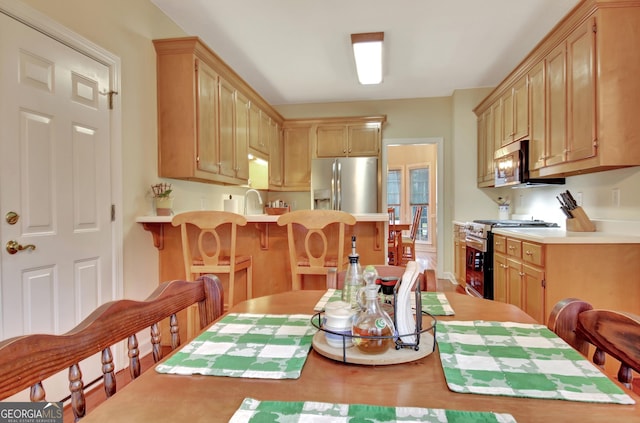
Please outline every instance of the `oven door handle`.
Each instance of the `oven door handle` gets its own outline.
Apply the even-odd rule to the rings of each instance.
[[[487,251],[486,244],[485,242],[478,240],[472,239],[467,237],[466,239],[465,237],[465,242],[466,246],[474,249],[483,253]]]

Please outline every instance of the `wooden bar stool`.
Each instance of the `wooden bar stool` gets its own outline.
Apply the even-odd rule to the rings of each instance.
[[[247,221],[245,217],[239,214],[221,211],[194,211],[177,214],[172,220],[172,226],[181,226],[181,234],[184,263],[186,278],[194,281],[198,275],[207,274],[229,274],[229,281],[227,307],[235,305],[235,283],[236,273],[243,270],[246,272],[246,293],[247,299],[252,298],[252,256],[241,256],[236,254],[237,227],[246,225]],[[198,229],[197,236],[189,231],[190,224]]]
[[[355,225],[356,221],[354,216],[343,211],[327,210],[298,210],[281,215],[277,222],[279,226],[287,226],[289,255],[292,278],[292,290],[302,290],[303,275],[327,275],[329,268],[337,268],[339,271],[346,267],[347,259],[345,252],[345,225]],[[334,233],[337,225],[337,237]]]
[[[432,292],[437,291],[437,281],[434,269],[427,269],[419,274],[418,281],[421,291],[424,292],[430,291]],[[401,278],[405,271],[405,267],[390,265],[374,265],[375,268],[378,273],[379,277],[387,277],[389,276]],[[338,272],[337,269],[334,269],[327,274],[327,289],[342,289],[346,271],[344,270]]]
[[[398,251],[398,235],[396,231],[396,221],[395,208],[390,206],[387,210],[389,218],[389,223],[387,241],[387,247],[388,251],[387,260],[387,264],[391,265],[395,265],[399,264]]]
[[[400,259],[400,265],[406,265],[410,261],[416,261],[415,243],[422,213],[422,207],[417,207],[410,230],[410,233],[408,237],[403,236],[399,242],[399,247],[398,247]]]

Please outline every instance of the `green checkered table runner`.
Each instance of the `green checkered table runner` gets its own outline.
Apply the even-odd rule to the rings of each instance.
[[[426,312],[434,316],[454,315],[454,311],[448,301],[446,295],[442,292],[421,292],[422,307],[422,311]],[[328,302],[341,300],[342,291],[335,289],[328,289],[318,302],[314,307],[314,311],[322,311],[327,303]],[[415,296],[411,295],[411,303],[415,308]]]
[[[231,423],[262,422],[286,422],[290,423],[305,422],[329,423],[356,422],[384,423],[391,422],[423,422],[446,423],[487,423],[491,422],[500,423],[512,423],[516,422],[512,415],[487,412],[479,412],[409,407],[396,407],[354,404],[336,404],[310,401],[300,402],[261,401],[250,398],[245,398],[242,404],[229,421]]]
[[[437,321],[436,338],[447,384],[453,392],[547,399],[558,399],[587,402],[633,404],[634,400],[590,362],[557,335],[542,325],[507,322],[475,321]]]
[[[156,372],[186,375],[196,374],[222,376],[269,379],[295,379],[299,377],[312,343],[313,334],[318,330],[310,324],[311,315],[236,314],[228,314],[165,361],[156,366]]]

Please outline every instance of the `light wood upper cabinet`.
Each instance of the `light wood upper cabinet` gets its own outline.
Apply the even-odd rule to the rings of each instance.
[[[271,119],[269,115],[261,111],[260,114],[260,124],[259,147],[260,145],[259,151],[267,151],[270,155],[272,150],[271,147],[270,142],[273,136],[272,127],[272,123]],[[275,148],[278,149],[277,145]]]
[[[491,107],[492,112],[491,113],[493,120],[493,151],[501,147],[504,137],[503,112],[503,99],[498,99]]]
[[[304,125],[302,126],[285,126],[283,130],[283,143],[284,169],[283,188],[293,190],[310,190],[311,164],[311,137],[312,125]]]
[[[567,161],[572,161],[584,159],[596,156],[597,152],[596,123],[596,85],[597,81],[595,69],[596,47],[595,48],[596,26],[595,19],[591,18],[579,27],[568,37],[566,45],[567,51],[567,98],[568,102],[567,143]]]
[[[261,140],[260,135],[260,109],[254,104],[250,102],[249,107],[248,116],[249,114],[249,141],[248,139],[249,148],[262,152],[268,156],[268,149],[262,150]]]
[[[347,156],[347,135],[346,126],[338,124],[339,125],[318,125],[316,135],[317,139],[316,148],[316,157],[324,157]]]
[[[282,136],[277,125],[269,120],[267,121],[263,120],[262,126],[261,130],[268,134],[269,156],[269,189],[279,190],[283,185],[283,144]]]
[[[316,157],[320,158],[325,157],[348,157],[379,156],[381,146],[381,128],[382,124],[379,122],[365,122],[361,123],[318,123],[316,131]]]
[[[487,124],[485,114],[478,117],[477,128],[477,139],[478,143],[477,152],[477,183],[480,187],[484,181],[485,175],[486,151],[487,136],[486,130]]]
[[[240,179],[248,181],[249,177],[248,147],[249,145],[249,120],[250,100],[236,89],[235,94],[235,109],[234,107],[235,117],[235,176]]]
[[[534,178],[567,176],[640,165],[640,121],[637,117],[637,106],[634,99],[640,97],[640,79],[637,75],[640,64],[640,51],[636,47],[638,35],[636,28],[640,26],[640,5],[637,1],[623,0],[614,2],[603,0],[583,1],[553,29],[504,81],[474,109],[479,118],[487,109],[494,107],[508,107],[517,103],[514,89],[524,76],[528,76],[529,89],[528,112],[529,120],[530,176]],[[518,120],[516,106],[513,117],[503,110],[504,125],[494,121],[494,127],[499,130]],[[502,132],[501,142],[509,142],[508,132]]]
[[[158,105],[158,150],[159,176],[172,178],[233,185],[246,185],[249,177],[248,153],[252,153],[269,160],[269,188],[278,191],[303,191],[310,189],[310,165],[313,154],[318,151],[328,157],[353,156],[379,156],[381,147],[381,128],[387,116],[345,117],[286,121],[211,50],[196,37],[153,40],[157,55]],[[288,123],[285,141],[284,123]]]
[[[547,99],[546,132],[547,142],[545,143],[546,149],[544,167],[563,162],[565,162],[567,109],[566,98],[566,52],[565,45],[563,44],[552,51],[547,57],[545,61],[546,65],[546,83]]]
[[[374,123],[352,124],[347,125],[348,137],[348,149],[347,154],[350,156],[371,156],[375,157],[380,154],[381,146],[381,123]]]
[[[547,139],[545,131],[546,95],[545,79],[546,59],[535,66],[528,72],[529,87],[529,169],[538,169],[545,166],[547,148],[545,143]]]
[[[528,107],[529,101],[528,80],[526,77],[522,77],[514,86],[512,90],[513,94],[513,107],[511,129],[512,127],[512,141],[524,139],[529,135],[529,122]]]
[[[235,177],[236,168],[235,163],[235,118],[234,114],[235,102],[235,88],[225,80],[220,78],[219,81],[219,142],[220,164],[220,174],[231,177]]]
[[[494,127],[493,110],[489,107],[478,119],[478,165],[477,186],[482,187],[493,186],[495,178],[494,161],[495,144],[494,133]]]
[[[174,110],[169,116],[159,112],[159,129],[160,135],[159,158],[159,175],[169,177],[179,177],[185,172],[199,178],[208,179],[219,172],[218,128],[218,76],[212,69],[199,59],[194,58],[193,62],[196,81],[196,111],[186,107]],[[177,74],[175,79],[176,83],[179,76],[186,80],[190,79],[186,71],[182,75],[179,69],[165,69],[163,75],[167,80],[158,77],[158,84],[171,83],[171,76]],[[164,109],[173,99],[172,90],[168,89],[158,90],[159,103]],[[185,122],[197,121],[196,132],[193,134],[176,120],[183,118]],[[177,141],[183,139],[187,141],[183,149],[176,148]],[[189,57],[184,57],[183,61],[190,64]],[[189,98],[188,91],[185,97]],[[170,62],[167,67],[172,67]],[[191,168],[195,163],[195,168]]]
[[[154,40],[157,56],[158,137],[158,172],[161,177],[227,184],[244,185],[248,180],[248,144],[256,132],[251,114],[258,110],[261,124],[263,115],[269,118],[269,125],[280,126],[283,119],[229,67],[196,37],[175,38],[177,39]],[[267,139],[271,136],[272,128],[267,127]],[[253,103],[256,107],[253,111],[249,108]]]

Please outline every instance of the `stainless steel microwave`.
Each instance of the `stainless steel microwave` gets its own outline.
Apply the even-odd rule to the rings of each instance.
[[[504,186],[519,187],[551,185],[565,184],[565,178],[543,178],[537,179],[529,178],[528,163],[528,140],[524,140],[511,143],[495,151],[494,159],[495,177],[494,182],[496,187],[506,187]]]

